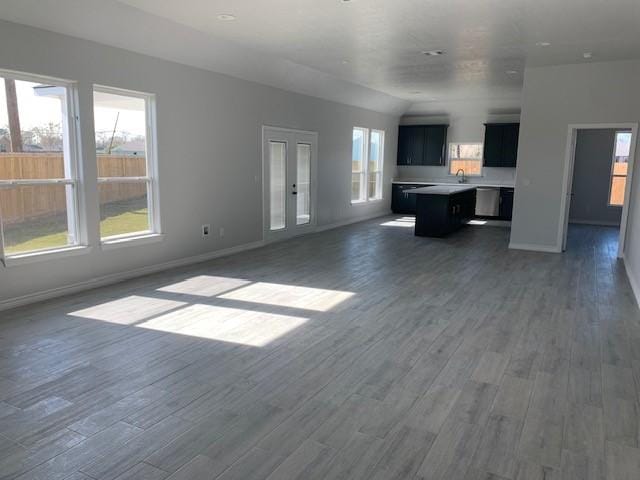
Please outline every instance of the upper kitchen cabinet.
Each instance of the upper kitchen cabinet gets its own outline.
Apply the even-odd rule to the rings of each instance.
[[[519,132],[519,123],[510,123],[508,124],[485,124],[484,157],[484,166],[489,167],[502,167],[515,168],[517,161],[518,140]]]
[[[409,126],[399,126],[397,165],[401,165],[422,166],[426,165],[433,166],[445,165],[445,161],[447,125],[413,125]]]
[[[440,166],[445,165],[445,161],[447,126],[445,125],[430,125],[425,127],[425,145],[423,161],[423,165],[436,166]]]
[[[400,126],[399,129],[397,165],[421,165],[424,154],[425,138],[425,130],[423,126]]]

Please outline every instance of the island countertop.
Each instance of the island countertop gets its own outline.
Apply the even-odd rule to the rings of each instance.
[[[426,194],[435,195],[451,195],[467,191],[474,190],[478,187],[475,186],[467,185],[435,185],[437,186],[422,187],[408,190],[405,192],[409,194],[428,195]]]

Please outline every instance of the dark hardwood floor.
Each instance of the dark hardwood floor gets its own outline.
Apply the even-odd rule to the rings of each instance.
[[[534,480],[542,479],[627,480],[640,478],[640,317],[621,263],[615,257],[618,230],[583,226],[571,227],[568,253],[560,255],[508,250],[508,229],[483,226],[469,227],[445,239],[414,238],[411,221],[394,216],[316,234],[236,255],[0,314],[0,479],[85,480],[315,479]]]

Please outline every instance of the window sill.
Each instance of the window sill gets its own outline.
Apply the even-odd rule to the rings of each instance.
[[[91,252],[92,248],[89,246],[72,246],[58,249],[26,253],[10,256],[5,258],[3,263],[8,267],[19,266],[43,261],[50,260],[86,254]]]
[[[160,241],[164,240],[164,234],[150,233],[146,234],[120,237],[114,237],[101,242],[101,250],[110,250],[125,247],[143,245],[160,242]]]

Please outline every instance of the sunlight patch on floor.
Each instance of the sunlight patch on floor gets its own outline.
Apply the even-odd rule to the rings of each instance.
[[[194,304],[176,311],[165,314],[138,324],[136,327],[218,341],[228,342],[258,347],[262,347],[306,323],[308,319],[300,317],[201,304]]]
[[[156,290],[163,292],[192,295],[206,297],[212,297],[249,284],[252,282],[246,280],[219,276],[203,275],[198,275],[176,283],[159,288]]]
[[[218,296],[218,298],[264,304],[284,307],[295,308],[325,312],[335,307],[356,294],[350,292],[280,284],[261,282],[257,282],[252,284]]]
[[[123,298],[103,303],[69,313],[69,315],[95,320],[124,325],[130,325],[141,321],[187,305],[186,302],[132,295]]]
[[[387,222],[380,224],[381,226],[394,227],[398,227],[413,228],[415,225],[415,217],[400,217],[402,218],[397,218]]]

